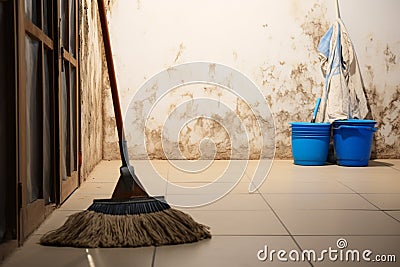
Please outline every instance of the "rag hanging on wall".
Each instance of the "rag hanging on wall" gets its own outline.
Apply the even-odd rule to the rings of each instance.
[[[354,47],[351,41],[348,33],[340,16],[340,13],[338,0],[334,0],[336,9],[336,19],[335,21],[321,39],[318,48],[321,64],[321,69],[325,79],[325,87],[322,95],[321,108],[321,120],[332,122],[336,120],[357,118],[358,119],[363,119],[367,116],[368,110],[366,97],[364,91],[364,87],[361,74]]]

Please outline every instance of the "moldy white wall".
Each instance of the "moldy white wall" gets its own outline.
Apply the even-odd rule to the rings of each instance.
[[[111,1],[109,18],[114,58],[122,105],[125,112],[137,89],[153,75],[171,66],[192,61],[206,61],[220,63],[236,69],[248,76],[260,89],[271,108],[276,128],[276,158],[291,158],[289,121],[309,121],[316,98],[322,95],[323,81],[316,48],[320,39],[335,19],[335,9],[334,0],[292,0],[274,1],[270,0],[234,1],[141,0],[135,1]],[[353,0],[349,1],[339,1],[342,18],[352,39],[358,56],[373,119],[377,120],[379,130],[375,135],[374,155],[381,158],[398,158],[400,154],[400,123],[398,117],[400,110],[400,77],[399,72],[400,36],[398,28],[400,18],[397,13],[400,8],[400,0]],[[181,153],[187,158],[200,158],[198,144],[205,138],[212,139],[217,148],[216,158],[226,158],[231,148],[224,129],[212,126],[213,121],[191,120],[181,132],[178,142],[181,146]],[[118,158],[117,137],[109,87],[104,88],[104,124],[103,157],[107,159]],[[150,127],[146,130],[146,147],[151,158],[165,158],[161,144],[162,121],[154,117]],[[198,89],[184,88],[162,99],[167,102],[165,112],[171,112],[180,102],[193,96],[193,91],[225,96],[222,88],[215,88],[199,85]],[[260,151],[256,134],[245,141],[250,143],[251,154],[256,158]],[[238,113],[245,112],[238,101],[235,107]],[[130,151],[134,158],[146,157]],[[189,129],[198,129],[196,135]],[[206,130],[214,127],[215,132]],[[147,118],[137,118],[145,122]]]

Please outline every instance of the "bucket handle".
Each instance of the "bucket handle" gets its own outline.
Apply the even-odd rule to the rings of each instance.
[[[340,125],[337,127],[335,127],[332,129],[337,130],[342,128],[345,129],[355,129],[369,131],[375,132],[379,129],[372,127],[366,126],[362,126],[346,125]]]

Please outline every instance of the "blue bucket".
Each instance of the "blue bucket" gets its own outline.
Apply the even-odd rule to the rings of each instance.
[[[342,120],[333,122],[333,129],[334,147],[336,155],[337,164],[343,166],[368,166],[369,159],[370,159],[373,135],[377,130],[375,127],[376,122],[372,120]]]
[[[327,159],[330,140],[331,127],[330,123],[318,123],[296,122],[291,122],[292,136],[292,153],[294,160],[294,164],[299,165],[313,166],[317,166],[324,165]]]

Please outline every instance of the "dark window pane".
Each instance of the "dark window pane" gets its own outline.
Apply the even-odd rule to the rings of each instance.
[[[40,2],[37,0],[25,0],[25,15],[30,21],[39,27],[41,27],[40,24],[40,16],[39,18],[40,10]]]
[[[76,80],[77,82],[76,75],[76,68],[71,65],[71,77],[70,81],[71,89],[71,134],[72,141],[71,139],[72,147],[72,161],[73,170],[76,171],[77,169],[77,142],[76,138],[77,128],[77,109],[76,111],[77,106],[76,102],[77,100],[77,94],[76,89],[77,91]]]
[[[13,200],[12,198],[12,194],[8,189],[8,181],[12,181],[16,178],[11,176],[12,161],[13,159],[11,153],[16,149],[13,146],[13,142],[10,142],[12,135],[12,127],[8,127],[14,123],[13,117],[10,113],[10,108],[12,108],[12,96],[9,92],[12,90],[11,81],[13,79],[9,64],[13,58],[9,55],[11,45],[10,43],[0,41],[0,103],[0,168],[1,172],[0,179],[0,243],[6,240],[7,222],[9,219],[7,211]],[[9,38],[7,22],[8,18],[6,11],[10,9],[8,9],[5,2],[0,2],[0,40],[6,40]]]
[[[61,18],[61,31],[62,45],[68,52],[69,47],[68,40],[68,23],[67,18],[68,4],[68,0],[61,0],[61,8],[60,12]]]
[[[44,54],[45,58],[44,65],[45,69],[44,70],[45,79],[43,107],[44,111],[43,122],[44,122],[43,129],[43,172],[44,186],[43,195],[46,204],[53,202],[53,180],[52,169],[53,163],[52,159],[54,158],[51,149],[53,142],[51,131],[53,127],[52,107],[51,103],[53,94],[53,51],[46,49]]]
[[[76,46],[75,39],[76,35],[75,28],[75,11],[76,7],[75,6],[75,1],[77,0],[69,0],[69,38],[70,42],[69,51],[74,57],[75,55]]]
[[[53,11],[52,13],[53,7],[53,0],[44,0],[43,5],[44,11],[43,9],[44,23],[44,31],[48,36],[52,38],[53,36],[52,32],[53,30],[53,15],[52,17]]]
[[[39,85],[40,72],[38,67],[40,63],[39,60],[39,42],[27,36],[25,38],[26,82],[26,114],[27,118],[26,123],[26,148],[27,152],[26,156],[27,162],[26,169],[27,167],[27,188],[28,200],[32,202],[37,199],[41,198],[42,180],[42,168],[41,164],[42,146],[41,148],[42,140],[42,127],[41,92]]]
[[[70,164],[69,162],[70,158],[67,151],[69,146],[68,137],[69,137],[68,130],[68,96],[67,77],[67,73],[69,70],[69,66],[67,62],[64,62],[64,71],[62,72],[61,101],[61,105],[62,105],[61,109],[62,115],[61,123],[62,129],[62,141],[61,162],[61,175],[63,180],[67,180],[68,176],[70,175],[69,170]]]

